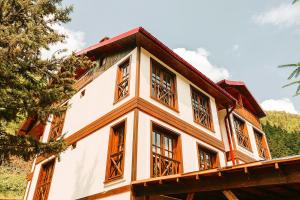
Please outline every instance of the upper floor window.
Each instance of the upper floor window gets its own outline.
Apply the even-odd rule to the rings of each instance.
[[[254,129],[254,133],[256,142],[256,144],[258,151],[260,157],[267,159],[267,152],[268,152],[264,138],[264,135],[258,131]]]
[[[237,138],[238,142],[239,145],[251,151],[250,139],[249,138],[245,122],[239,118],[235,116],[233,116],[234,125]]]
[[[212,130],[213,128],[212,118],[211,114],[210,105],[210,101],[209,97],[208,97],[199,91],[192,87],[191,86],[192,100],[192,104],[194,121],[199,124],[200,124],[205,127]]]
[[[52,118],[51,126],[49,134],[48,141],[52,139],[56,139],[62,135],[62,132],[64,124],[65,119],[66,111],[63,111],[63,112],[59,114],[53,115],[53,120]]]
[[[108,157],[106,173],[106,181],[108,181],[120,178],[123,176],[124,168],[124,161],[125,141],[125,121],[123,121],[112,128],[111,130],[109,142]]]
[[[34,196],[34,200],[47,200],[49,192],[53,174],[54,169],[55,159],[52,159],[52,160],[42,165],[40,171],[38,181],[36,187],[35,195]]]
[[[200,170],[204,170],[211,169],[217,167],[217,153],[207,149],[208,148],[201,147],[203,146],[198,145],[198,156],[199,168]]]
[[[116,92],[115,97],[115,101],[117,101],[125,97],[129,94],[129,73],[130,75],[129,70],[130,58],[123,62],[123,63],[118,66],[117,75]]]
[[[151,97],[172,108],[177,109],[177,101],[176,82],[176,78],[175,74],[174,74],[165,68],[160,64],[152,59],[151,62]]]
[[[178,142],[178,136],[170,131],[156,125],[153,125],[152,130],[152,162],[151,160],[152,166],[151,173],[153,178],[154,177],[165,176],[179,173],[181,169],[181,165],[180,148]]]

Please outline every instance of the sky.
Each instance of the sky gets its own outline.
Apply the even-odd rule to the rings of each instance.
[[[292,69],[277,68],[283,64],[300,62],[300,2],[292,5],[292,0],[270,0],[266,1],[256,0],[240,0],[220,1],[198,0],[147,0],[112,0],[108,1],[98,0],[65,0],[64,5],[74,5],[74,10],[71,16],[72,22],[56,27],[57,30],[67,34],[69,38],[63,46],[75,51],[96,43],[105,36],[112,37],[129,30],[141,26],[214,81],[225,79],[244,81],[257,100],[265,110],[285,111],[291,113],[300,113],[300,96],[294,97],[296,87],[281,88],[288,83],[287,78]],[[62,47],[58,45],[51,49]]]

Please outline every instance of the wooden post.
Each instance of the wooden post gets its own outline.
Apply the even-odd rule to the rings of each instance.
[[[195,193],[188,193],[187,198],[186,196],[186,200],[193,200],[194,198]]]
[[[238,199],[235,195],[231,190],[226,190],[222,191],[222,192],[227,199],[230,200],[238,200]]]

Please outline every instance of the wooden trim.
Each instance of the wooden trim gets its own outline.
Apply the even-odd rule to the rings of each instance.
[[[158,61],[152,57],[150,57],[150,94],[150,98],[156,101],[172,110],[176,112],[179,112],[178,105],[178,100],[177,83],[177,79],[176,74],[175,74],[168,69],[164,66]],[[175,94],[174,107],[171,106],[164,103],[160,101],[156,98],[152,96],[152,72],[153,62],[155,62],[160,65],[161,68],[169,73],[174,76],[174,86]]]
[[[99,118],[71,135],[65,139],[67,145],[71,145],[84,138],[88,136],[94,132],[135,109],[137,109],[155,118],[168,124],[177,129],[182,131],[187,134],[208,144],[222,151],[225,151],[224,145],[223,141],[220,140],[214,137],[179,118],[175,116],[147,101],[139,97],[134,97],[125,103]],[[47,158],[39,155],[35,163],[38,164]]]
[[[253,153],[253,147],[252,149],[251,139],[250,139],[248,130],[246,120],[245,120],[239,116],[233,113],[233,119],[234,133],[237,139],[237,146],[238,146],[252,153]],[[236,118],[244,123],[244,129],[246,129],[242,132],[247,135],[249,142],[248,140],[249,144],[249,148],[245,147],[240,145],[237,134],[235,126],[235,121],[234,123],[235,118]]]
[[[127,125],[127,119],[124,119],[111,126],[110,131],[110,132],[107,155],[106,170],[105,180],[104,182],[105,184],[109,182],[116,181],[114,180],[122,179],[124,175],[124,169],[126,150],[126,143]],[[116,144],[113,144],[114,130],[114,129],[120,127],[118,126],[123,126],[124,124],[124,133],[123,137],[124,143],[122,160],[121,167],[122,174],[120,176],[112,177],[114,178],[109,178],[109,174],[111,165],[110,159],[112,152],[112,146]]]
[[[141,47],[139,46],[137,46],[136,59],[136,78],[135,83],[136,81],[135,90],[135,96],[138,97],[139,97],[140,91],[140,69],[141,53]]]
[[[33,199],[36,199],[36,196],[38,191],[38,187],[37,187],[41,181],[42,177],[42,173],[41,175],[42,171],[40,170],[43,170],[44,165],[48,164],[49,162],[53,162],[53,167],[51,177],[51,181],[49,185],[49,189],[46,197],[47,200],[50,191],[51,189],[52,182],[53,176],[55,169],[56,163],[56,159],[54,158],[46,162],[41,165],[39,171],[38,179],[35,185],[35,190],[33,195]]]
[[[119,194],[131,191],[131,185],[127,185],[123,186],[116,188],[110,190],[95,194],[81,198],[77,199],[78,200],[94,200],[103,198],[108,197]]]
[[[130,92],[131,73],[131,56],[131,55],[127,57],[129,58],[124,59],[121,63],[117,65],[116,76],[115,89],[114,100],[113,105],[124,99],[129,96]],[[128,80],[128,93],[124,96],[120,98],[118,98],[118,86],[120,79],[119,81],[120,77],[120,66],[121,66],[125,63],[128,62],[128,71],[129,75]]]
[[[134,112],[134,116],[133,133],[132,151],[132,164],[131,169],[132,167],[131,174],[131,180],[134,181],[136,180],[137,174],[137,159],[138,141],[138,129],[139,117],[139,113],[138,109],[135,109]]]
[[[191,85],[190,86],[190,94],[191,102],[191,106],[193,113],[193,121],[197,124],[198,124],[207,129],[213,132],[215,132],[214,127],[214,123],[213,116],[211,110],[211,105],[212,107],[210,100],[211,102],[211,98],[202,92],[198,89]],[[193,90],[197,91],[199,93],[207,98],[208,102],[208,112],[210,116],[210,127],[205,126],[202,124],[198,122],[196,122],[195,117],[193,106]]]
[[[26,176],[26,179],[28,182],[31,181],[33,176],[33,172],[30,173],[29,172]]]
[[[249,156],[242,152],[238,150],[234,150],[233,152],[235,156],[236,161],[237,160],[240,160],[246,163],[253,162],[257,160],[255,159],[254,158]],[[232,161],[231,156],[229,152],[226,152],[225,155],[227,162],[231,161],[231,159]]]
[[[176,160],[180,162],[178,174],[182,173],[183,171],[183,166],[182,151],[181,134],[178,133],[173,130],[166,127],[156,122],[151,120],[150,123],[150,162],[150,177],[153,177],[153,171],[152,173],[153,165],[153,161],[152,142],[152,138],[153,128],[155,125],[158,129],[162,129],[166,130],[167,134],[171,135],[171,137],[176,138],[176,144],[172,144],[173,152],[175,155]],[[161,139],[160,141],[163,143],[163,142]]]
[[[212,169],[220,167],[220,159],[219,152],[214,150],[209,147],[203,145],[198,142],[196,142],[197,154],[198,166],[200,171],[201,171],[200,166],[200,161],[199,159],[200,155],[199,148],[207,151],[211,153],[209,154],[215,154],[214,159],[212,162],[212,168],[209,169]]]
[[[172,126],[177,129],[182,131],[186,134],[187,134],[208,144],[218,149],[223,151],[225,150],[223,141],[219,140],[216,138],[190,124],[181,119],[177,117],[176,117],[168,112],[141,98],[138,98],[138,108],[143,112]]]

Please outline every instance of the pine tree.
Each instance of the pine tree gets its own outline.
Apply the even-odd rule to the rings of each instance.
[[[27,160],[31,159],[36,155],[58,153],[64,150],[65,147],[63,139],[46,143],[42,143],[28,136],[21,136],[13,135],[8,132],[6,127],[11,123],[17,122],[24,118],[33,117],[42,123],[46,123],[49,115],[54,114],[58,115],[66,109],[66,107],[59,107],[60,104],[68,99],[73,95],[75,91],[73,87],[76,69],[84,67],[92,67],[94,64],[85,57],[79,57],[74,54],[67,56],[62,56],[63,50],[56,53],[51,58],[45,59],[41,57],[41,49],[49,49],[49,46],[65,40],[65,35],[59,33],[53,29],[53,25],[60,25],[70,21],[69,15],[73,7],[63,7],[62,0],[0,0],[0,161],[8,161],[11,156],[17,156]]]

